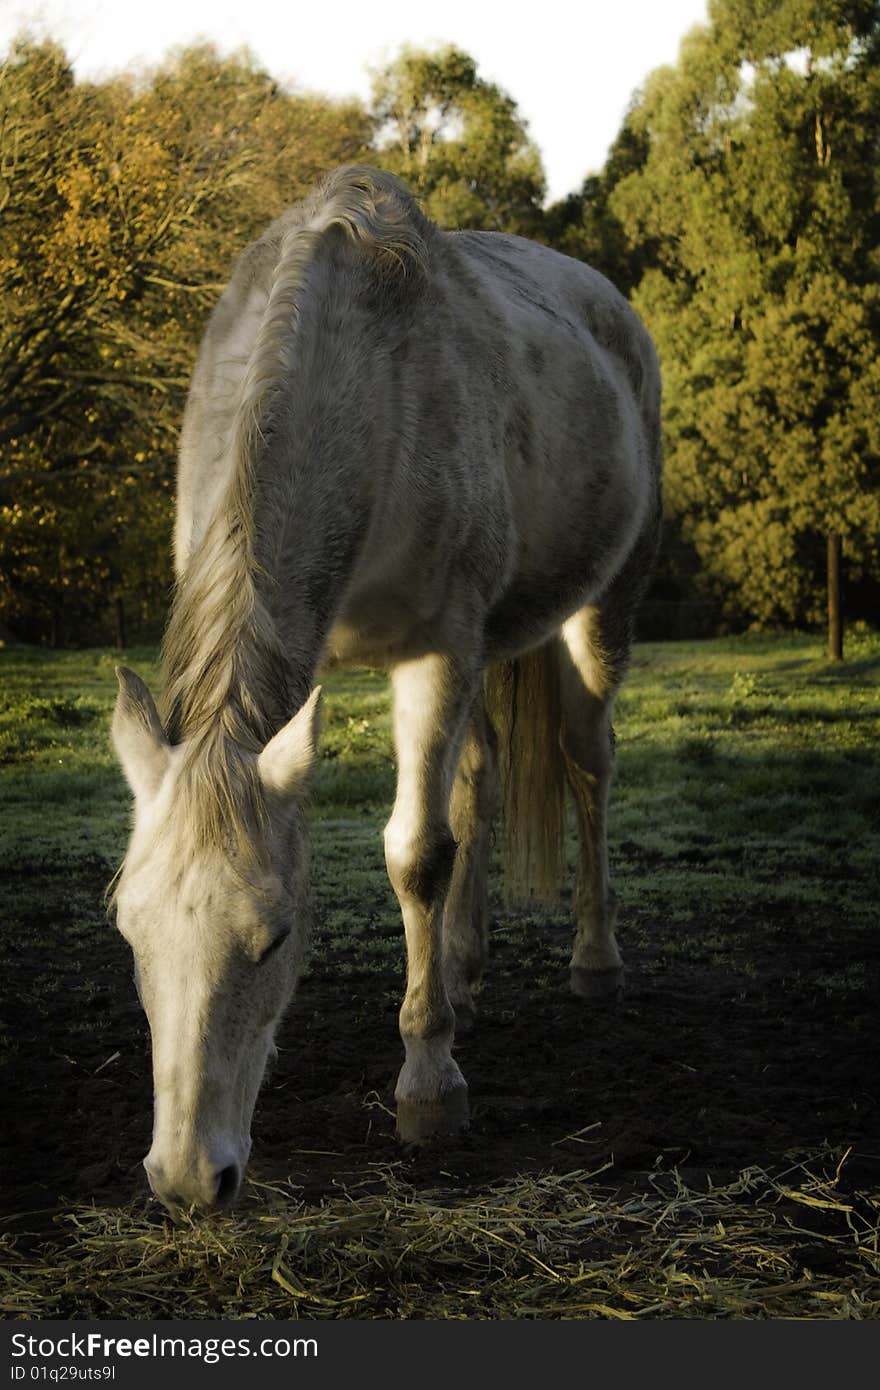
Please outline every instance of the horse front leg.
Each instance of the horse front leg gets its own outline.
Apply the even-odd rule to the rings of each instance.
[[[497,764],[497,740],[480,695],[477,699],[464,742],[452,791],[450,807],[450,823],[457,845],[457,853],[446,905],[443,934],[444,977],[456,1020],[456,1034],[460,1035],[472,1027],[475,1016],[474,994],[481,980],[486,961],[488,932],[488,862],[492,823],[500,804]]]
[[[436,1133],[456,1131],[468,1123],[467,1085],[451,1053],[456,1017],[446,989],[443,966],[443,915],[456,857],[456,845],[449,824],[450,792],[466,725],[476,692],[479,673],[466,668],[459,658],[434,654],[396,666],[392,672],[394,736],[398,763],[397,796],[385,833],[386,866],[402,911],[407,946],[407,988],[400,1014],[400,1031],[406,1055],[395,1090],[398,1135],[407,1142],[421,1142]]]

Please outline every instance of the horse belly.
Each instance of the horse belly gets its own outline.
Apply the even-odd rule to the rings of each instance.
[[[531,450],[517,448],[507,463],[516,542],[516,560],[507,587],[489,614],[487,636],[491,659],[507,657],[547,639],[571,614],[598,598],[625,561],[643,525],[649,499],[650,479],[645,463],[645,446],[637,415],[629,409],[625,394],[611,393],[600,412],[583,402],[570,405],[570,428],[558,430],[563,408],[558,408],[552,420],[558,437],[551,445],[549,426],[541,433],[542,410],[538,406],[532,419]],[[587,428],[581,429],[581,419],[587,415]]]
[[[436,649],[441,642],[434,622],[423,617],[402,599],[382,595],[364,603],[346,605],[334,624],[327,639],[320,663],[323,669],[331,669],[335,666],[368,665],[382,668],[419,657]]]
[[[452,551],[432,544],[430,532],[418,527],[396,547],[388,537],[384,552],[371,545],[361,557],[323,649],[322,665],[347,665],[358,664],[385,667],[435,651],[444,645],[450,612],[450,579]]]

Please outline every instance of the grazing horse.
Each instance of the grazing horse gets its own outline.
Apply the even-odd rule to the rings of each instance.
[[[185,412],[180,448],[175,538],[176,590],[163,648],[163,714],[138,676],[121,667],[112,739],[134,796],[133,830],[115,892],[119,928],[134,950],[137,986],[151,1026],[155,1105],[153,1142],[144,1163],[154,1192],[171,1209],[217,1206],[235,1197],[249,1154],[252,1111],[276,1028],[301,971],[308,926],[307,840],[302,805],[319,733],[318,670],[342,662],[390,669],[398,782],[384,841],[387,869],[403,915],[408,969],[400,1026],[405,1055],[396,1088],[398,1134],[411,1143],[467,1123],[467,1086],[452,1051],[455,1030],[470,1023],[486,951],[488,841],[503,779],[513,888],[549,891],[560,873],[566,781],[573,796],[581,838],[571,987],[587,1000],[616,992],[623,983],[606,846],[606,807],[613,757],[612,704],[627,663],[633,615],[653,563],[660,515],[660,382],[654,347],[633,311],[601,274],[517,235],[438,230],[397,178],[362,166],[339,169],[242,253],[204,336]]]

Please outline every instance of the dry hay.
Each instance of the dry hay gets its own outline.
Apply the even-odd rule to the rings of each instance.
[[[688,1185],[677,1170],[649,1174],[639,1189],[612,1191],[588,1171],[520,1178],[480,1195],[418,1190],[401,1175],[406,1161],[373,1171],[361,1186],[378,1188],[363,1195],[349,1189],[318,1207],[306,1207],[293,1187],[249,1183],[248,1199],[234,1215],[172,1226],[154,1206],[119,1209],[81,1207],[55,1216],[52,1237],[28,1234],[35,1214],[8,1220],[3,1238],[2,1311],[12,1318],[534,1318],[872,1318],[880,1315],[880,1199],[842,1195],[840,1181],[846,1158],[824,1153],[773,1176],[759,1167],[748,1167],[727,1185]]]

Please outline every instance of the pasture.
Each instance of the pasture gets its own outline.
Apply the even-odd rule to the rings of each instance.
[[[363,669],[327,681],[322,756],[310,806],[315,919],[311,965],[280,1034],[280,1056],[256,1106],[253,1155],[241,1202],[231,1214],[175,1227],[148,1197],[141,1165],[152,1121],[149,1041],[132,982],[129,950],[103,912],[102,893],[124,850],[129,797],[109,752],[108,725],[115,689],[113,652],[0,651],[0,869],[2,873],[4,1118],[2,1300],[6,1317],[278,1318],[723,1317],[865,1318],[880,1315],[880,1087],[878,911],[880,636],[850,632],[844,663],[826,663],[818,638],[761,636],[638,646],[615,718],[619,749],[609,834],[628,990],[620,1004],[590,1009],[566,992],[572,929],[567,898],[554,910],[506,906],[494,878],[490,962],[475,1029],[459,1046],[470,1085],[472,1126],[464,1135],[409,1152],[395,1141],[391,1090],[402,1057],[396,1017],[403,991],[404,953],[398,907],[384,873],[381,836],[394,788],[385,676]],[[132,651],[124,659],[155,685],[156,652]]]

